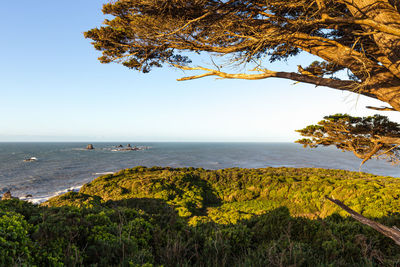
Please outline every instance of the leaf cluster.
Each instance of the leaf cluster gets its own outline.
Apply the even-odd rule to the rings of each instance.
[[[171,64],[184,65],[191,62],[184,51],[205,52],[211,52],[223,55],[228,54],[232,56],[234,62],[247,62],[266,57],[272,62],[278,60],[284,60],[299,53],[303,48],[295,42],[297,32],[310,37],[319,37],[334,41],[344,46],[350,47],[355,51],[362,53],[370,59],[376,61],[380,50],[368,35],[359,34],[367,31],[359,24],[326,22],[320,19],[326,16],[334,18],[353,18],[353,15],[344,3],[330,0],[326,0],[322,9],[315,0],[300,0],[295,2],[282,0],[263,1],[259,0],[255,1],[178,0],[172,1],[128,0],[130,1],[116,1],[103,5],[103,14],[113,16],[112,20],[106,19],[103,26],[85,32],[85,37],[92,39],[95,48],[103,52],[103,56],[99,58],[102,63],[119,62],[128,67],[147,72],[154,67],[160,67],[166,63]],[[321,64],[332,64],[327,68],[320,68],[324,74],[330,74],[346,67],[336,63],[322,61]],[[398,7],[398,2],[392,2],[393,7]]]
[[[333,146],[344,151],[350,151],[363,160],[362,164],[372,158],[376,158],[383,157],[393,162],[397,162],[399,158],[399,154],[400,150],[397,138],[400,138],[400,124],[390,121],[386,116],[378,115],[363,117],[355,117],[345,114],[334,114],[326,117],[316,125],[310,125],[303,129],[297,130],[302,136],[307,137],[296,141],[306,147],[314,148],[320,146]]]
[[[189,57],[183,55],[182,51],[199,51],[214,52],[222,54],[232,54],[237,60],[241,58],[248,61],[269,55],[271,61],[280,60],[296,55],[300,52],[299,48],[290,43],[290,39],[278,40],[278,36],[285,36],[284,33],[304,32],[313,36],[331,37],[335,39],[348,38],[349,27],[339,27],[334,31],[325,31],[330,26],[326,25],[308,25],[310,21],[317,19],[321,15],[316,2],[311,0],[303,0],[292,3],[285,1],[217,1],[213,0],[165,1],[132,0],[128,1],[117,1],[105,4],[102,12],[115,18],[104,21],[105,26],[87,31],[84,37],[92,39],[95,48],[103,52],[103,56],[99,58],[102,63],[108,63],[114,61],[120,62],[125,66],[147,72],[153,67],[160,67],[163,63],[178,64],[185,64],[190,63]],[[350,14],[345,6],[334,1],[329,1],[326,12],[333,16]],[[248,38],[258,38],[262,35],[266,35],[260,43],[254,43]]]

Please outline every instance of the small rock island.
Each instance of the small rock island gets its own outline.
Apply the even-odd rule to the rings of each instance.
[[[150,148],[148,147],[143,147],[139,146],[139,147],[135,145],[135,146],[130,145],[132,144],[127,144],[127,145],[125,148],[124,146],[120,144],[121,145],[116,146],[112,151],[132,151],[145,150]]]
[[[1,200],[8,200],[12,199],[12,196],[10,191],[8,189],[8,191],[4,193]]]
[[[1,199],[1,200],[5,200],[18,199],[17,197],[13,197],[11,194],[10,190],[7,190],[3,195]]]

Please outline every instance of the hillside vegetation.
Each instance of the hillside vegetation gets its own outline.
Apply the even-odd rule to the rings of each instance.
[[[234,223],[241,219],[248,219],[254,215],[259,215],[278,207],[283,206],[287,207],[292,215],[313,218],[319,217],[324,218],[336,212],[346,215],[341,209],[324,199],[325,194],[341,200],[356,211],[368,217],[381,217],[400,210],[400,180],[396,178],[382,177],[369,174],[337,170],[306,168],[301,169],[291,168],[242,169],[238,168],[215,170],[209,170],[189,168],[167,168],[155,167],[151,168],[137,167],[136,168],[123,170],[118,173],[102,176],[83,186],[79,193],[90,195],[91,201],[96,196],[103,201],[137,198],[150,198],[159,199],[172,206],[178,211],[180,216],[189,217],[193,223],[198,220],[205,221],[212,221],[225,224]],[[69,205],[83,206],[88,200],[88,196],[82,196],[72,201],[66,195],[50,200],[48,204],[54,206]]]
[[[39,206],[16,200],[0,201],[0,250],[5,252],[0,255],[0,265],[77,266],[231,266],[377,266],[400,266],[400,248],[391,240],[350,218],[338,208],[324,199],[325,194],[339,199],[355,210],[388,226],[400,225],[399,205],[400,179],[339,170],[282,168],[209,170],[189,168],[136,167],[100,177],[82,187],[79,193],[72,192],[53,198]]]

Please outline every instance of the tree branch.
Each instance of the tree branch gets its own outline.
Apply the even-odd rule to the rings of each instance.
[[[189,26],[189,25],[194,23],[202,19],[211,14],[213,14],[210,12],[208,12],[195,19],[190,20],[185,24],[182,27],[178,28],[171,32],[167,34],[160,34],[155,37],[161,38],[159,37],[164,37],[169,36],[175,34]]]
[[[319,57],[329,62],[335,63],[338,65],[343,66],[349,69],[354,73],[358,73],[361,71],[367,72],[371,72],[380,70],[384,70],[384,68],[375,62],[369,59],[363,54],[357,51],[350,47],[344,45],[336,41],[321,37],[311,35],[299,32],[297,32],[290,35],[291,38],[288,38],[293,45],[303,50]]]
[[[400,37],[400,29],[396,28],[380,23],[377,22],[371,19],[366,19],[348,18],[328,17],[326,16],[322,18],[322,19],[304,22],[299,22],[303,25],[308,25],[327,24],[325,23],[332,24],[355,24],[363,26],[368,26],[378,31]]]
[[[359,172],[361,170],[361,166],[367,161],[373,157],[383,146],[382,144],[378,142],[374,142],[374,146],[372,150],[368,153],[363,156],[365,157],[361,159],[363,159],[361,163],[360,164]]]
[[[366,108],[374,110],[383,111],[398,111],[392,107],[383,107],[385,106],[380,107],[366,106]]]
[[[305,75],[292,72],[281,72],[273,71],[265,69],[256,69],[262,73],[256,74],[248,74],[244,73],[232,74],[213,69],[206,68],[202,67],[193,67],[183,66],[172,64],[175,67],[179,68],[183,70],[197,70],[206,71],[206,73],[198,75],[190,76],[178,79],[178,81],[184,81],[196,79],[201,78],[208,76],[217,76],[226,79],[234,79],[257,80],[269,78],[280,78],[289,79],[294,81],[308,83],[313,84],[317,86],[324,86],[340,90],[355,92],[355,88],[359,87],[361,85],[356,82],[348,80],[338,80],[319,77],[311,75]],[[368,96],[376,98],[376,97],[365,92],[357,92],[363,94],[367,94]]]
[[[377,33],[373,35],[373,40],[382,53],[385,54],[390,63],[384,63],[386,67],[390,66],[390,70],[395,76],[400,77],[400,53],[399,49],[400,43],[400,37],[395,30],[389,28],[394,28],[400,31],[400,12],[386,0],[382,0],[378,1],[374,0],[338,0],[345,4],[355,19],[360,17],[369,19],[376,23],[375,27],[379,27],[380,28]],[[374,25],[368,25],[366,26],[374,27]]]
[[[377,136],[373,137],[377,140],[382,143],[391,144],[400,144],[400,138],[396,137],[379,136]]]
[[[400,232],[397,227],[394,227],[390,228],[377,222],[375,222],[367,218],[356,212],[347,206],[343,203],[341,201],[330,198],[327,196],[324,197],[336,205],[337,205],[348,213],[356,220],[363,224],[371,227],[379,232],[395,241],[396,245],[400,245]]]
[[[242,39],[241,43],[227,43],[222,46],[207,44],[211,40],[203,40],[199,37],[193,35],[193,40],[183,39],[175,34],[166,34],[166,41],[176,49],[181,50],[188,50],[214,52],[222,54],[229,54],[247,50],[251,51],[250,55],[254,55],[258,50],[262,50],[266,47],[279,43],[285,42],[288,44],[320,57],[325,60],[347,68],[356,73],[361,71],[370,72],[374,70],[383,70],[382,66],[367,58],[364,54],[357,51],[334,40],[301,32],[292,32],[276,25],[268,24],[250,34],[238,34],[228,29],[223,30],[227,39],[229,36]]]

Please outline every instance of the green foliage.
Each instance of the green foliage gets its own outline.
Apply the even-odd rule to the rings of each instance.
[[[27,223],[24,219],[22,215],[14,212],[9,212],[0,210],[0,262],[4,266],[8,266],[28,264],[32,261],[31,255],[32,243],[28,236],[29,231],[32,226]]]
[[[135,198],[150,198],[161,199],[176,207],[180,215],[185,217],[200,214],[203,212],[205,205],[218,203],[219,199],[215,195],[211,185],[198,175],[199,171],[194,169],[193,171],[179,170],[173,170],[155,167],[148,169],[140,166],[135,168],[121,171],[113,175],[108,175],[100,177],[95,182],[85,185],[80,192],[86,194],[99,196],[104,200],[117,200]]]
[[[51,198],[52,199],[48,201],[43,205],[50,206],[59,206],[66,205],[76,207],[92,207],[99,206],[101,203],[101,199],[100,197],[88,195],[76,192],[71,191],[62,195]]]
[[[344,151],[351,151],[358,157],[363,159],[362,164],[372,158],[385,158],[392,162],[399,162],[399,157],[400,149],[398,145],[400,134],[400,124],[391,121],[385,116],[377,115],[365,117],[355,117],[345,114],[334,114],[336,115],[325,116],[323,120],[316,125],[310,125],[303,129],[296,131],[306,138],[295,141],[306,147],[314,148],[320,146],[333,146]]]
[[[336,208],[322,199],[325,194],[332,195],[366,215],[389,226],[400,225],[400,217],[397,213],[400,185],[397,179],[337,170],[281,168],[251,169],[236,168],[212,171],[192,168],[154,168],[136,167],[111,175],[103,176],[84,186],[79,193],[69,193],[55,198],[40,206],[17,200],[0,201],[0,266],[26,265],[31,266],[244,266],[372,266],[376,265],[395,266],[400,264],[400,248],[389,239],[350,218],[339,215]],[[377,208],[370,203],[380,203]]]
[[[361,9],[363,5],[357,1],[351,4],[334,1],[325,1],[322,8],[319,2],[304,0],[294,2],[283,0],[271,1],[214,1],[210,0],[160,1],[119,1],[103,4],[103,12],[107,17],[102,26],[85,32],[84,36],[92,40],[93,47],[103,53],[99,61],[103,63],[117,62],[129,68],[147,72],[156,67],[161,67],[166,64],[175,65],[184,65],[190,63],[187,51],[212,53],[222,55],[229,55],[233,58],[229,63],[235,67],[252,61],[269,62],[285,60],[297,55],[303,50],[320,57],[320,61],[315,61],[305,69],[309,76],[326,77],[339,80],[335,73],[346,68],[352,70],[352,74],[347,74],[356,81],[365,80],[366,74],[361,73],[358,60],[371,61],[371,65],[378,62],[379,41],[373,42],[363,35],[368,33],[356,23],[333,23],[325,21],[324,17],[329,16],[333,20],[338,19],[354,21],[355,17],[352,8]],[[334,55],[327,56],[320,53],[321,49],[329,49],[324,45],[314,41],[317,36],[327,42],[334,42],[340,44],[340,48],[353,51],[352,58],[344,58],[344,52],[339,58]],[[398,12],[398,1],[389,1],[392,5],[376,6],[375,9],[382,8],[381,12]],[[329,46],[331,52],[342,51],[338,48],[334,50]],[[361,57],[358,53],[364,53],[365,57]],[[365,17],[372,17],[367,12]],[[386,65],[383,60],[380,65]],[[366,66],[362,70],[367,71]],[[391,46],[385,48],[390,50]]]
[[[241,169],[237,168],[218,170],[208,170],[189,168],[163,168],[157,167],[149,168],[138,167],[121,171],[112,175],[101,176],[90,183],[83,186],[80,193],[88,195],[101,197],[104,201],[111,200],[135,199],[146,198],[163,200],[174,207],[182,217],[190,217],[191,224],[197,221],[213,221],[219,223],[235,223],[239,220],[252,217],[281,206],[286,206],[290,211],[292,215],[305,216],[312,218],[328,216],[336,212],[346,215],[339,208],[329,202],[325,201],[325,195],[343,200],[345,204],[367,216],[376,217],[381,217],[398,210],[400,203],[398,190],[400,185],[400,181],[394,178],[376,176],[364,173],[358,173],[339,170],[333,170],[309,168],[300,169],[292,168]],[[70,201],[66,200],[54,205],[69,205]]]

